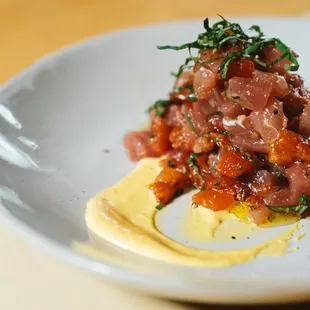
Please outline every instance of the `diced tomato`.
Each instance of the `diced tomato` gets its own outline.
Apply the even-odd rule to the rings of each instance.
[[[197,166],[204,171],[208,171],[210,169],[208,163],[208,156],[207,154],[203,154],[203,155],[196,157],[195,161]]]
[[[186,182],[186,175],[180,172],[173,168],[169,167],[166,167],[162,169],[162,170],[157,177],[156,176],[155,182],[162,182],[170,185],[176,189],[183,188]]]
[[[154,183],[152,183],[149,187],[153,192],[156,197],[157,201],[161,203],[166,203],[170,201],[173,197],[176,191],[177,190],[183,188],[185,185],[187,180],[187,176],[173,168],[169,167],[164,167],[156,178]]]
[[[255,65],[253,61],[242,58],[238,60],[232,60],[229,65],[229,67],[227,73],[227,78],[229,79],[235,77],[252,78],[254,73],[255,67]]]
[[[281,130],[278,138],[270,147],[269,156],[269,160],[271,163],[278,164],[290,164],[294,161],[296,154],[296,150],[298,143],[299,137],[298,137],[292,132],[288,130]]]
[[[235,201],[233,195],[229,194],[229,193],[212,190],[204,190],[199,192],[192,197],[192,201],[197,204],[201,206],[205,207],[214,211],[218,211],[226,209],[231,206],[234,202]]]
[[[166,183],[162,182],[153,182],[149,187],[153,192],[155,196],[157,201],[162,204],[166,204],[171,200],[175,193],[175,191],[174,187]]]
[[[240,151],[228,150],[227,152],[222,155],[217,164],[216,169],[223,175],[233,178],[240,176],[246,172],[253,170],[253,164],[249,159],[244,157],[244,156]]]
[[[269,154],[269,162],[276,164],[287,165],[292,164],[295,160],[300,159],[310,163],[310,145],[308,141],[304,140],[301,135],[286,129],[281,130],[278,138],[270,147]]]
[[[171,129],[163,118],[158,116],[155,116],[152,121],[151,132],[152,130],[151,145],[158,156],[164,155],[163,154],[170,148],[169,137],[169,136]]]
[[[230,194],[235,196],[237,193],[236,189],[238,186],[238,181],[234,179],[224,176],[214,176],[209,170],[209,173],[204,173],[203,176],[205,188],[211,188],[215,189],[219,191],[223,191]]]

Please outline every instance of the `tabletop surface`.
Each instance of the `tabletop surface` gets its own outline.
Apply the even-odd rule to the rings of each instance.
[[[91,35],[97,34],[116,29],[124,28],[161,21],[195,18],[201,18],[219,13],[226,16],[231,15],[237,15],[306,16],[310,14],[310,0],[296,0],[292,2],[280,0],[264,0],[256,1],[234,0],[197,0],[193,2],[186,0],[158,0],[154,1],[146,0],[32,0],[23,1],[17,0],[0,0],[0,36],[1,40],[0,61],[0,83],[2,83],[40,57],[63,46]],[[49,310],[62,309],[71,310],[90,309],[94,310],[103,309],[107,306],[112,309],[142,309],[147,310],[156,309],[209,309],[215,310],[232,309],[224,307],[208,305],[194,305],[154,299],[113,285],[45,254],[27,244],[20,236],[16,236],[6,228],[0,226],[0,246],[1,250],[0,261],[0,309],[11,310]],[[301,305],[295,309],[309,309],[309,305]],[[291,309],[289,305],[278,309]]]

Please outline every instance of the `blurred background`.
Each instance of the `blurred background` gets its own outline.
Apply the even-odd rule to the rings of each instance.
[[[227,16],[257,15],[290,16],[310,16],[310,0],[261,0],[257,1],[249,0],[198,0],[192,1],[184,0],[50,0],[0,0],[0,34],[1,38],[0,65],[0,84],[39,57],[70,43],[92,35],[112,30],[163,21],[198,18],[220,14]]]

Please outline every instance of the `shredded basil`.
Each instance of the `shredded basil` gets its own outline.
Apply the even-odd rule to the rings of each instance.
[[[232,133],[227,132],[229,131],[223,130],[221,132],[222,135],[229,136],[230,138],[231,134]]]
[[[189,94],[188,99],[192,102],[196,102],[197,100],[197,99],[194,93],[190,93],[192,94]]]
[[[167,167],[175,168],[176,166],[172,160],[168,160],[167,165],[169,166]]]
[[[163,116],[165,112],[165,110],[168,106],[172,104],[173,103],[169,100],[157,100],[153,105],[148,108],[146,112],[149,113],[153,110],[155,110],[155,115],[158,116]]]
[[[280,178],[284,178],[285,176],[281,170],[280,170],[278,166],[274,165],[273,168],[273,170],[276,176]]]
[[[202,183],[204,183],[204,181],[202,177],[199,172],[199,169],[196,163],[196,158],[202,155],[202,153],[193,153],[188,157],[187,162],[188,166],[195,172],[197,176],[201,179]],[[205,187],[199,188],[198,186],[194,185],[193,186],[193,187],[202,190],[204,190]]]
[[[299,204],[297,205],[292,206],[288,207],[284,207],[272,206],[266,205],[267,208],[275,212],[288,213],[295,212],[300,216],[308,209],[310,208],[310,202],[308,198],[308,195],[304,194],[302,194],[299,198],[298,200]]]
[[[255,169],[257,168],[255,159],[254,158],[248,151],[244,151],[243,153],[244,157],[246,157],[252,164],[254,169]]]
[[[191,129],[194,133],[196,136],[200,136],[200,135],[197,131],[193,124],[192,120],[188,112],[187,114],[186,112],[185,117],[185,118],[189,124]]]
[[[255,36],[251,36],[247,35],[238,23],[230,22],[223,17],[219,15],[222,20],[213,24],[211,27],[209,24],[209,20],[207,17],[203,23],[205,32],[199,34],[197,40],[177,46],[168,45],[162,46],[158,46],[158,49],[163,50],[170,49],[178,51],[184,49],[188,49],[190,54],[192,49],[198,49],[198,51],[206,49],[216,49],[231,45],[236,45],[239,47],[238,51],[228,53],[223,59],[222,63],[219,69],[222,78],[226,79],[229,66],[231,61],[243,58],[251,60],[263,67],[267,68],[276,64],[286,57],[292,64],[286,64],[285,69],[289,71],[297,71],[299,67],[299,64],[296,57],[292,53],[289,47],[277,38],[265,38],[264,35],[259,26],[255,25],[249,28],[257,33]],[[276,59],[270,62],[265,62],[258,57],[264,49],[269,46],[274,46],[282,52],[282,55]],[[197,61],[197,58],[190,56],[179,69],[177,76],[181,74],[185,68],[191,67],[193,66],[188,63]]]
[[[187,162],[188,164],[192,163],[196,158],[202,155],[202,153],[193,153],[188,157]]]
[[[160,204],[156,206],[156,209],[159,210],[163,209],[166,205],[164,204]]]
[[[249,30],[253,30],[257,32],[259,38],[263,37],[264,35],[265,34],[261,31],[260,26],[256,25],[252,25],[249,29]]]

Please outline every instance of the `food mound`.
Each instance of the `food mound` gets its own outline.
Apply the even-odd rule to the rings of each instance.
[[[192,197],[193,203],[217,211],[227,209],[239,202],[247,205],[249,218],[258,225],[266,222],[274,212],[295,213],[301,217],[310,206],[310,134],[310,96],[303,84],[303,80],[299,75],[290,73],[298,70],[299,66],[296,54],[278,38],[265,38],[258,25],[252,26],[250,30],[252,35],[245,33],[239,24],[228,21],[222,17],[220,21],[210,26],[208,18],[204,22],[205,33],[199,34],[196,41],[178,46],[159,46],[158,49],[189,50],[189,56],[174,75],[176,79],[168,100],[158,100],[149,108],[150,126],[148,130],[129,132],[123,140],[129,157],[134,162],[146,157],[157,157],[164,156],[161,162],[162,170],[150,186],[159,204],[156,209],[161,209],[187,188],[193,187],[200,190]]]

